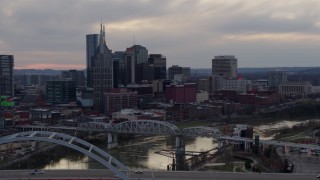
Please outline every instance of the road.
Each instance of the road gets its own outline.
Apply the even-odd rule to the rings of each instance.
[[[289,159],[293,162],[295,166],[294,169],[294,173],[315,174],[320,174],[320,157],[318,156],[312,155],[308,155],[308,153],[302,153],[298,150],[290,152],[285,155],[281,149],[277,149],[278,154],[283,157],[285,157]]]
[[[255,173],[229,173],[213,172],[191,171],[184,172],[178,171],[173,172],[171,171],[145,171],[141,174],[136,174],[132,171],[127,173],[131,179],[136,180],[140,179],[151,180],[215,180],[213,179],[224,180],[242,179],[251,180],[268,180],[272,179],[281,180],[301,180],[316,179],[316,174],[279,174],[263,173],[259,174]],[[89,178],[94,179],[118,179],[110,170],[100,170],[47,170],[44,174],[32,175],[29,173],[33,170],[0,170],[0,180],[21,179],[49,179],[58,178],[62,179],[73,178],[82,179],[86,178],[88,180]]]

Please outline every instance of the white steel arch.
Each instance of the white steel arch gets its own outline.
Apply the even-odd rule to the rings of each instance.
[[[180,131],[178,127],[172,124],[165,122],[161,121],[149,120],[134,120],[130,121],[127,121],[116,124],[112,126],[112,130],[111,128],[108,132],[121,133],[138,134],[155,135],[179,135]]]
[[[197,137],[199,136],[204,137],[210,137],[219,138],[222,134],[218,129],[210,127],[202,126],[197,126],[195,127],[185,128],[181,130],[181,134],[182,136]]]
[[[116,159],[101,149],[85,141],[75,137],[60,133],[55,132],[43,131],[29,131],[27,132],[23,132],[10,135],[6,136],[0,138],[0,144],[9,143],[19,141],[40,141],[49,142],[65,146],[71,148],[80,152],[94,159],[109,169],[116,174],[121,178],[125,180],[130,179],[121,171],[126,171],[129,169]]]

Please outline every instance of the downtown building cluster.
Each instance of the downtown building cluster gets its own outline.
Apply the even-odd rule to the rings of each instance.
[[[247,79],[238,73],[238,59],[233,55],[225,55],[215,56],[211,61],[212,65],[210,74],[203,76],[193,75],[190,67],[183,67],[176,65],[167,68],[167,58],[161,54],[149,54],[146,47],[139,45],[133,45],[121,51],[111,51],[107,44],[105,30],[101,24],[100,34],[86,34],[86,63],[87,67],[85,71],[77,70],[62,71],[58,74],[29,74],[17,75],[13,78],[13,71],[14,59],[13,55],[0,55],[0,88],[1,96],[6,96],[6,100],[14,98],[16,104],[14,113],[10,113],[10,107],[5,107],[6,111],[2,115],[1,128],[5,124],[3,118],[12,120],[19,119],[15,124],[42,122],[50,124],[55,124],[62,121],[66,124],[73,123],[63,120],[76,118],[83,122],[83,114],[87,119],[95,121],[100,120],[106,121],[121,119],[147,119],[180,121],[187,120],[219,120],[243,114],[254,113],[260,108],[276,105],[285,102],[283,98],[303,98],[315,93],[320,92],[320,88],[308,82],[297,82],[288,80],[288,73],[282,70],[270,71],[265,79]]]
[[[116,51],[113,53],[108,47],[106,43],[105,30],[101,24],[100,34],[90,34],[86,36],[87,72],[87,87],[93,89],[93,106],[95,110],[104,113],[111,113],[116,107],[122,108],[129,107],[127,106],[119,106],[111,101],[109,100],[118,97],[119,102],[128,101],[128,102],[122,104],[130,104],[130,108],[135,108],[137,103],[137,93],[130,93],[125,90],[116,90],[114,89],[126,88],[131,89],[135,87],[142,89],[144,84],[148,87],[148,84],[154,80],[166,80],[166,57],[160,54],[148,54],[148,49],[140,45],[134,45],[128,48],[124,51]]]

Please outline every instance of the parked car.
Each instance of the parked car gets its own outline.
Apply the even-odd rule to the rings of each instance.
[[[136,174],[142,174],[144,173],[140,170],[137,170],[133,172]]]
[[[38,170],[36,169],[30,173],[32,175],[43,174],[46,173],[42,170]]]

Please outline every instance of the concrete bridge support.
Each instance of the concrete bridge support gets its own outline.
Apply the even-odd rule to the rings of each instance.
[[[185,144],[184,140],[182,136],[176,136],[176,157],[175,170],[188,170],[186,169],[185,160]]]
[[[218,149],[221,149],[223,146],[223,141],[222,140],[218,140]]]
[[[283,146],[282,149],[284,155],[288,156],[290,151],[290,147],[286,146]]]
[[[245,152],[250,152],[251,148],[251,143],[246,141],[244,141],[244,148]]]
[[[118,145],[118,138],[116,134],[114,134],[108,133],[108,149],[112,149],[117,147]]]

